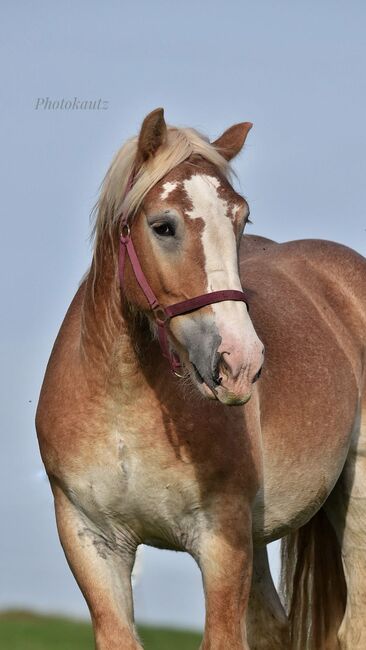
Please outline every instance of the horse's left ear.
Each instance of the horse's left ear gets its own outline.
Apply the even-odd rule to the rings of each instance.
[[[167,129],[164,117],[164,108],[157,108],[146,116],[143,122],[138,139],[138,146],[135,164],[136,170],[145,162],[154,156],[159,147],[166,141]]]
[[[248,133],[254,124],[247,122],[234,125],[228,129],[215,141],[212,144],[227,161],[229,161],[239,153],[245,142]]]

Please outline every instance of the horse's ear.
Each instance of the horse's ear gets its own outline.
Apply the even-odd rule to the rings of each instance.
[[[254,124],[247,122],[234,125],[228,129],[215,141],[212,144],[227,161],[229,161],[239,153],[245,142],[248,133]]]
[[[145,162],[154,156],[158,148],[166,141],[167,129],[164,117],[164,108],[157,108],[146,116],[143,122],[140,132],[138,142],[138,146],[135,164],[136,170]]]

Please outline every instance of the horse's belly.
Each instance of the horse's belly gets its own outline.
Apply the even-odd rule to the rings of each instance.
[[[343,468],[349,448],[350,442],[358,427],[357,416],[354,422],[349,424],[342,429],[335,427],[333,436],[322,436],[320,431],[314,429],[313,435],[305,439],[300,435],[287,441],[284,435],[275,434],[264,436],[264,464],[263,485],[256,498],[253,514],[253,529],[255,542],[266,543],[282,537],[290,531],[304,525],[320,508],[331,492]]]

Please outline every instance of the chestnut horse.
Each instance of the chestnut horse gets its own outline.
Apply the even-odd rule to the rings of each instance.
[[[91,268],[74,297],[61,328],[48,365],[37,412],[37,428],[41,451],[53,491],[59,536],[68,561],[89,606],[98,650],[138,650],[142,647],[134,628],[131,573],[138,544],[189,552],[202,571],[206,608],[203,650],[335,649],[362,650],[366,647],[366,432],[363,410],[366,327],[366,262],[360,255],[340,245],[316,240],[278,244],[256,236],[241,236],[249,214],[247,202],[230,184],[230,161],[242,148],[251,123],[235,124],[212,144],[192,129],[167,128],[161,108],[145,117],[139,136],[128,141],[117,154],[104,180],[95,220],[95,249]],[[265,544],[283,537],[283,599],[281,604],[270,575]],[[165,319],[169,306],[186,300],[191,307]],[[161,316],[148,304],[147,288],[154,294]],[[164,355],[182,365],[174,375]],[[265,351],[262,378],[257,383]]]

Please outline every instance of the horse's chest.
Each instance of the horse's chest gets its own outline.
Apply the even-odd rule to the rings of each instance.
[[[153,447],[137,447],[121,436],[117,436],[117,443],[105,451],[104,462],[90,468],[80,483],[78,490],[78,498],[91,517],[102,526],[112,527],[121,531],[126,528],[135,535],[138,541],[180,548],[194,546],[194,540],[199,533],[201,515],[200,489],[195,476],[194,469],[188,458],[172,460]]]

